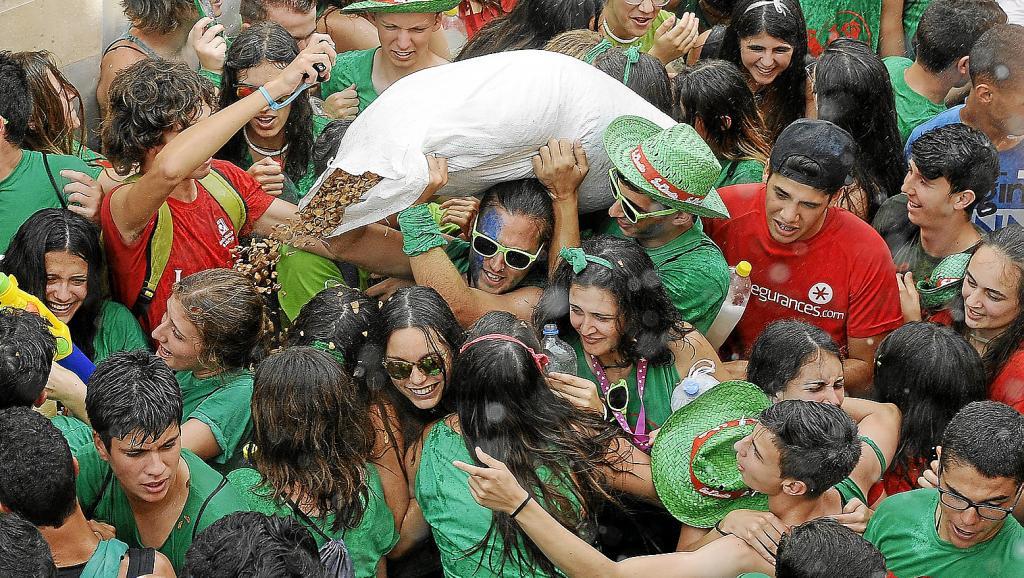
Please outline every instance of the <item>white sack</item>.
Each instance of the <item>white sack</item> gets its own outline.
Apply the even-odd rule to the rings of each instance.
[[[348,208],[342,225],[334,231],[334,235],[374,222],[410,206],[419,196],[429,180],[425,154],[433,153],[448,159],[449,181],[439,194],[454,196],[477,195],[494,184],[534,176],[530,159],[551,138],[581,139],[591,168],[580,190],[580,211],[584,213],[607,208],[613,202],[607,176],[610,165],[602,141],[603,130],[618,116],[629,114],[644,117],[667,129],[674,121],[618,81],[582,61],[558,53],[530,50],[494,54],[423,70],[398,81],[361,113],[349,128],[334,159],[299,206],[308,204],[326,177],[337,167],[353,175],[371,171],[384,179],[365,194],[362,201]]]

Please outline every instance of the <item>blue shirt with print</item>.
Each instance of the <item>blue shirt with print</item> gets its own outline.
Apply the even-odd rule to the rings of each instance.
[[[986,231],[994,231],[1011,224],[1024,224],[1024,143],[1008,150],[999,152],[999,173],[994,191],[986,193],[976,207],[974,218],[975,223]],[[964,105],[960,105],[942,112],[929,121],[917,127],[911,134],[905,148],[905,156],[909,161],[911,144],[922,134],[935,128],[961,122],[960,114]]]

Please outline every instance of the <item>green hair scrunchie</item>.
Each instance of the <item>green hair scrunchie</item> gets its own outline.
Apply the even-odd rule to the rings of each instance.
[[[640,55],[639,49],[635,44],[625,51],[626,59],[626,63],[624,69],[624,73],[622,81],[624,85],[628,85],[628,81],[632,67],[638,63]]]
[[[310,347],[326,352],[334,358],[340,365],[344,366],[346,362],[343,354],[337,347],[333,341],[327,342],[319,340],[315,340],[310,345]]]
[[[580,274],[590,262],[612,270],[613,266],[611,262],[603,258],[586,254],[582,248],[575,247],[571,248],[563,247],[559,253],[560,257],[570,264],[572,267],[574,274]]]
[[[422,204],[407,208],[399,213],[398,220],[403,236],[403,252],[410,257],[418,256],[436,247],[447,245],[448,241],[444,238],[438,225],[432,216],[428,205]]]
[[[598,43],[585,54],[582,59],[585,63],[592,64],[597,57],[614,47],[607,38],[602,38],[600,42]]]

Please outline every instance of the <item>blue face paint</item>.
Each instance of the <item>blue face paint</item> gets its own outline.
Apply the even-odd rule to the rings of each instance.
[[[476,225],[476,230],[497,241],[504,224],[502,216],[496,208],[492,207],[484,211],[478,218]],[[475,288],[481,270],[484,257],[471,248],[470,273],[469,278],[471,283]]]

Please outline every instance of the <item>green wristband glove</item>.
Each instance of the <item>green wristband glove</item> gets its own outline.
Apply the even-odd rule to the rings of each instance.
[[[209,80],[219,90],[222,86],[222,74],[204,68],[200,68],[199,75]]]
[[[399,225],[403,235],[403,252],[410,257],[418,256],[436,247],[447,245],[448,241],[444,238],[437,223],[433,218],[427,205],[421,204],[406,209],[400,212],[398,216]]]

